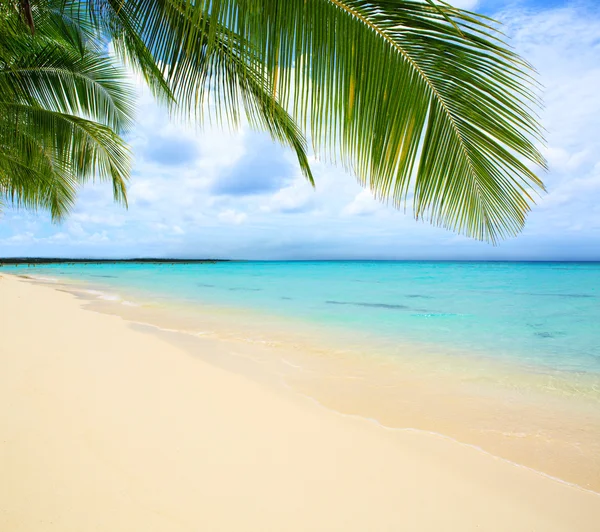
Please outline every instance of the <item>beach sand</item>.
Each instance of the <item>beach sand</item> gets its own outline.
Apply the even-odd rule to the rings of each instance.
[[[600,520],[600,495],[566,484],[440,436],[417,431],[387,430],[364,419],[340,415],[304,398],[210,364],[120,318],[83,309],[84,303],[69,293],[4,274],[0,279],[0,531],[307,531],[399,531],[597,531]],[[228,345],[207,340],[203,345],[216,358]]]

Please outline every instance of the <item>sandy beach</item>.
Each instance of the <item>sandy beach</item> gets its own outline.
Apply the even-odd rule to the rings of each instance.
[[[600,496],[437,435],[417,431],[387,430],[361,418],[340,415],[296,394],[274,388],[209,363],[117,317],[86,310],[84,301],[52,287],[5,274],[0,277],[1,369],[0,380],[0,531],[155,531],[378,530],[596,531],[600,520]],[[228,345],[208,340],[203,345],[217,357]]]

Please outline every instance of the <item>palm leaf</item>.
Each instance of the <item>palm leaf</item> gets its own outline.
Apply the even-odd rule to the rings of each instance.
[[[16,206],[48,209],[56,221],[63,218],[73,206],[77,188],[89,179],[108,180],[112,182],[115,199],[126,204],[125,185],[129,175],[130,154],[119,133],[126,131],[133,121],[132,86],[127,82],[124,70],[109,57],[99,41],[92,40],[93,35],[56,9],[41,10],[39,3],[35,6],[36,32],[34,39],[9,15],[0,20],[0,108],[0,194]]]
[[[117,131],[126,131],[131,127],[134,113],[132,102],[133,87],[127,80],[125,72],[117,67],[111,59],[97,54],[86,52],[82,54],[71,48],[62,46],[54,41],[37,40],[27,44],[29,49],[27,53],[20,53],[8,68],[0,69],[0,93],[4,99],[21,102],[71,114],[80,114],[102,123]]]
[[[489,19],[462,11],[441,2],[409,0],[175,0],[88,0],[87,4],[96,13],[126,12],[152,54],[160,63],[176,98],[197,104],[207,87],[217,95],[222,114],[236,118],[239,102],[235,92],[253,79],[259,79],[264,99],[286,109],[309,135],[318,153],[340,160],[380,198],[403,208],[411,198],[416,217],[491,242],[520,231],[535,194],[544,188],[533,170],[545,164],[536,145],[542,140],[534,111],[538,104],[531,67],[506,47]]]
[[[2,152],[14,159],[21,153],[21,169],[32,168],[38,179],[43,168],[45,172],[57,172],[53,178],[57,184],[65,181],[64,190],[70,191],[74,187],[90,180],[104,180],[112,183],[115,200],[126,203],[126,183],[129,177],[130,157],[128,149],[123,140],[108,127],[81,117],[26,105],[0,101],[0,139],[2,139]],[[28,182],[23,179],[23,174],[14,175],[5,170],[3,179],[4,187],[4,195],[12,199],[21,194]],[[57,219],[62,218],[73,204],[68,193],[63,209],[53,210],[53,216]],[[16,183],[18,178],[19,186],[15,188],[19,193],[7,191],[11,183]],[[32,179],[31,184],[34,191],[30,197],[36,197],[37,181]],[[33,208],[32,202],[28,200],[22,203]],[[47,204],[39,204],[43,208],[47,208]],[[10,142],[6,140],[10,135]]]
[[[196,20],[196,13],[190,13],[182,1],[132,2],[124,3],[118,0],[90,0],[86,2],[75,0],[63,0],[63,9],[73,18],[95,27],[101,35],[109,35],[117,53],[146,78],[154,92],[181,118],[191,117],[198,123],[203,124],[203,110],[208,109],[211,117],[219,123],[225,122],[234,127],[238,125],[242,111],[252,127],[268,132],[275,140],[292,148],[296,154],[301,169],[309,181],[314,182],[308,162],[307,144],[302,132],[289,113],[274,96],[273,89],[259,67],[258,56],[248,62],[248,48],[226,27],[218,27],[213,32],[208,23]],[[189,27],[204,27],[204,33],[190,32]],[[156,69],[160,73],[155,81]]]
[[[31,138],[24,136],[14,143],[13,149],[4,148],[0,153],[0,196],[8,199],[13,206],[34,209],[42,208],[49,211],[55,220],[60,220],[74,205],[77,186],[77,182],[73,180],[72,174],[56,163],[56,159],[50,151],[44,149]]]

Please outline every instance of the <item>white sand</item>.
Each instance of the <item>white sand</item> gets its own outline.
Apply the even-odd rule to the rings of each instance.
[[[73,295],[3,274],[0,280],[0,531],[7,531],[255,531],[540,531],[599,531],[600,496],[572,487],[438,436],[415,432],[389,431],[363,420],[341,416],[299,397],[285,394],[204,362],[153,336],[134,330],[121,318],[87,311]]]

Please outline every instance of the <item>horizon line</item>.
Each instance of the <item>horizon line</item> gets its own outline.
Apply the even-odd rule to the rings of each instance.
[[[177,263],[181,264],[231,262],[434,262],[495,263],[600,263],[600,259],[466,259],[392,259],[370,258],[345,258],[281,259],[242,259],[220,258],[142,257],[101,258],[69,257],[0,257],[0,265],[38,264],[101,263]]]

